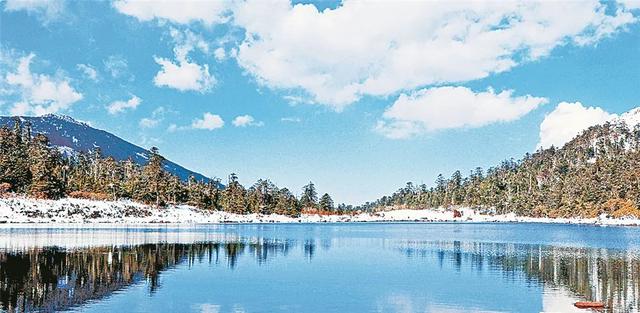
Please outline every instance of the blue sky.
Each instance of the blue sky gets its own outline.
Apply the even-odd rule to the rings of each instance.
[[[322,192],[330,192],[336,201],[356,204],[391,193],[409,181],[431,185],[438,174],[494,165],[507,158],[519,158],[539,146],[560,145],[586,127],[610,119],[640,105],[640,2],[533,2],[443,3],[290,2],[275,1],[191,2],[178,6],[171,2],[90,1],[0,1],[0,110],[2,114],[37,115],[47,113],[66,114],[145,147],[157,146],[167,158],[206,175],[224,178],[234,171],[247,186],[259,178],[268,178],[282,187],[298,190],[311,179]]]

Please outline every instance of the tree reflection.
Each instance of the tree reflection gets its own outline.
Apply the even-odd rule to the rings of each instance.
[[[235,269],[242,259],[250,259],[261,265],[272,261],[276,258],[286,256],[296,249],[296,257],[312,260],[316,253],[323,253],[331,248],[331,240],[310,239],[290,240],[262,238],[225,240],[188,244],[146,244],[131,246],[110,246],[67,250],[53,247],[0,252],[0,310],[11,312],[34,311],[55,311],[68,309],[96,299],[100,299],[133,284],[146,282],[151,293],[155,292],[161,285],[160,275],[166,270],[179,265],[190,267],[199,263],[208,263]],[[438,263],[443,270],[468,271],[501,275],[508,280],[524,280],[533,285],[570,290],[578,298],[593,301],[601,301],[617,311],[637,311],[640,307],[640,261],[636,255],[622,251],[603,249],[588,249],[501,243],[400,241],[389,240],[394,244],[382,244],[379,249],[397,249],[408,257],[429,259]]]
[[[310,260],[314,257],[316,246],[315,240],[311,239],[307,239],[304,243],[304,253],[306,258]]]
[[[615,308],[616,312],[632,312],[640,310],[640,260],[637,255],[628,252],[603,249],[594,249],[499,243],[481,243],[477,242],[465,243],[455,241],[453,242],[407,242],[401,246],[400,251],[408,257],[434,258],[438,260],[441,267],[451,265],[457,272],[466,269],[478,272],[487,271],[500,272],[507,279],[523,278],[533,284],[540,284],[552,288],[565,287],[579,298],[587,300],[604,302],[608,308]]]
[[[233,269],[237,266],[239,257],[247,251],[260,265],[279,255],[287,255],[297,242],[261,239],[259,241],[246,243],[242,241],[183,244],[147,244],[134,246],[100,247],[72,250],[65,250],[54,247],[5,252],[0,252],[0,309],[10,312],[37,311],[53,312],[77,306],[89,300],[102,298],[116,291],[146,280],[152,293],[160,286],[159,277],[162,272],[179,264],[192,265],[205,262],[219,264],[221,259],[225,259],[228,267]]]

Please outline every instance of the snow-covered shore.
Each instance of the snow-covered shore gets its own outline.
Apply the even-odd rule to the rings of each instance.
[[[493,215],[481,214],[474,210],[466,208],[457,209],[462,213],[462,217],[454,218],[452,211],[446,209],[398,210],[352,215],[315,215],[304,214],[297,218],[275,214],[267,215],[251,214],[243,215],[217,211],[211,212],[184,205],[176,206],[160,209],[130,201],[102,201],[68,198],[57,200],[42,200],[19,197],[0,198],[0,227],[32,227],[39,224],[47,226],[65,227],[77,224],[129,225],[163,223],[180,224],[231,223],[287,223],[358,222],[512,222],[535,223],[557,223],[640,226],[640,219],[614,219],[603,216],[596,218],[539,218],[516,216],[515,214]]]

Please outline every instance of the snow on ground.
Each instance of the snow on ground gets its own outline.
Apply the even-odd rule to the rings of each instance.
[[[176,223],[189,224],[206,223],[243,222],[294,222],[295,219],[280,215],[258,215],[254,214],[244,215],[233,214],[224,212],[208,212],[190,206],[182,205],[163,208],[157,208],[127,200],[115,201],[101,201],[71,198],[66,198],[58,200],[42,200],[19,197],[0,199],[0,223],[105,223],[128,224],[155,223]]]
[[[69,198],[57,200],[42,200],[20,197],[0,198],[0,225],[14,228],[18,226],[32,227],[36,224],[43,224],[47,227],[62,227],[75,224],[127,225],[160,223],[179,224],[234,223],[311,223],[334,222],[516,222],[594,224],[601,225],[629,225],[640,226],[640,219],[612,219],[605,216],[585,219],[577,218],[539,218],[516,216],[515,214],[495,215],[481,214],[473,209],[465,208],[457,209],[463,214],[462,218],[454,218],[452,210],[444,209],[398,210],[350,215],[311,215],[305,214],[297,218],[274,214],[269,215],[251,214],[243,215],[217,211],[206,211],[185,205],[173,206],[166,208],[158,208],[126,200],[116,201],[103,201]]]

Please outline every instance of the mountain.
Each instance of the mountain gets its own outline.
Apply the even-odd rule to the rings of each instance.
[[[603,124],[590,127],[561,147],[553,147],[539,150],[532,154],[527,153],[521,160],[505,160],[500,164],[485,170],[478,168],[465,177],[460,171],[454,172],[448,179],[441,175],[436,180],[435,187],[429,188],[425,185],[418,186],[410,183],[393,194],[364,205],[365,209],[409,208],[425,208],[465,206],[502,214],[511,213],[524,216],[547,217],[594,217],[602,215],[617,217],[633,216],[640,219],[640,108],[636,108]]]
[[[145,165],[151,152],[145,149],[124,140],[108,132],[94,128],[87,124],[76,120],[68,116],[51,114],[35,117],[19,117],[23,123],[29,122],[32,127],[32,132],[45,134],[49,139],[52,145],[57,147],[64,155],[72,155],[79,152],[88,152],[99,146],[104,156],[110,156],[117,160],[125,160],[131,157],[137,164]],[[165,165],[166,170],[184,180],[188,179],[192,175],[199,181],[209,182],[211,179],[199,173],[187,169],[171,161],[166,160]],[[0,125],[6,125],[13,127],[15,117],[9,116],[0,116]]]

